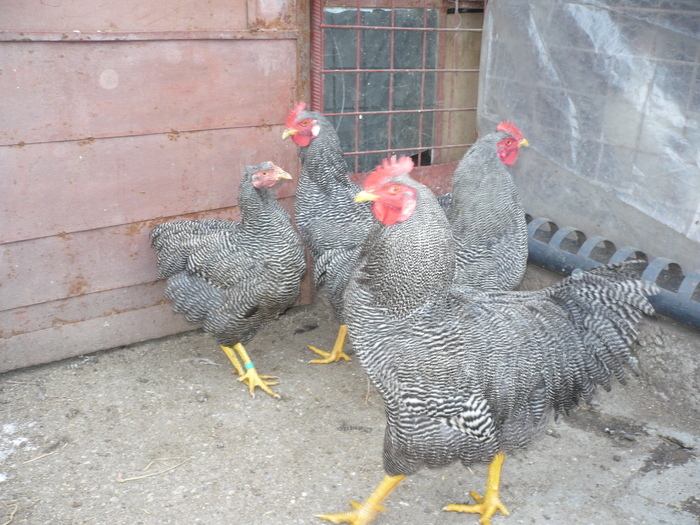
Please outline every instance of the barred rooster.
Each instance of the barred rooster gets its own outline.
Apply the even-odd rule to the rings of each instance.
[[[271,162],[266,162],[247,168],[240,183],[238,199],[240,222],[212,219],[177,221],[160,224],[150,232],[151,244],[157,255],[158,279],[167,279],[165,296],[172,301],[174,311],[185,313],[187,321],[203,324],[204,331],[213,335],[233,365],[240,380],[247,385],[253,397],[256,386],[274,397],[280,398],[269,386],[278,384],[275,376],[259,375],[244,346],[263,325],[277,317],[294,303],[300,292],[302,278],[306,270],[304,248],[292,225],[288,214],[277,201],[273,188],[280,179],[292,179],[289,174]]]
[[[474,493],[475,505],[448,505],[445,510],[481,514],[480,523],[486,525],[497,511],[509,514],[499,497],[499,483],[504,454],[527,445],[545,425],[551,412],[566,412],[582,401],[589,401],[597,384],[609,390],[612,376],[624,383],[626,365],[637,371],[629,348],[637,336],[636,327],[644,314],[653,315],[653,309],[646,297],[657,292],[656,286],[629,278],[644,266],[640,261],[579,272],[551,287],[535,292],[487,292],[454,285],[455,247],[449,224],[432,192],[409,177],[413,164],[407,157],[378,167],[367,179],[356,200],[373,202],[372,210],[376,220],[363,247],[345,294],[348,331],[361,364],[384,399],[387,422],[384,446],[384,468],[388,474],[367,500],[345,513],[317,516],[336,524],[366,525],[383,509],[382,502],[403,479],[424,467],[435,468],[460,460],[466,466],[476,462],[490,462],[485,496]]]
[[[520,147],[527,146],[528,142],[516,126],[507,121],[499,123],[497,131],[479,138],[463,157],[454,173],[451,196],[441,198],[448,203],[443,205],[455,239],[456,259],[455,280],[456,284],[472,286],[481,290],[498,291],[511,290],[517,287],[524,277],[528,254],[527,228],[524,209],[516,186],[506,166],[512,166],[516,161]]]
[[[288,116],[282,139],[290,137],[298,147],[298,155],[302,166],[295,198],[295,220],[300,233],[310,252],[314,262],[313,279],[315,286],[325,292],[341,325],[332,351],[327,352],[313,346],[308,347],[323,358],[310,361],[314,363],[331,363],[341,359],[350,360],[343,350],[346,335],[345,312],[342,299],[350,274],[373,220],[368,206],[352,203],[355,196],[361,188],[350,180],[338,137],[332,125],[321,113],[308,111],[303,101],[293,107]]]

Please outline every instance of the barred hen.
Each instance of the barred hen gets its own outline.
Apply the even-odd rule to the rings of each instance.
[[[256,387],[275,397],[280,398],[269,386],[278,384],[275,376],[259,375],[244,346],[263,325],[277,317],[294,303],[300,292],[302,278],[306,270],[304,249],[287,213],[277,201],[273,188],[279,179],[291,179],[290,175],[269,161],[253,167],[247,167],[240,184],[238,198],[240,222],[213,219],[166,222],[156,227],[150,233],[152,247],[156,250],[159,279],[167,279],[165,296],[172,301],[174,311],[185,313],[187,321],[202,324],[204,331],[213,335],[234,366],[240,380],[247,385],[252,396]]]
[[[517,287],[524,277],[528,255],[527,228],[524,209],[516,186],[506,167],[515,164],[519,148],[529,144],[515,125],[506,121],[499,124],[496,131],[479,138],[463,157],[454,173],[452,192],[448,199],[442,198],[449,204],[443,204],[455,239],[456,259],[455,280],[456,284],[472,286],[482,290],[496,291],[511,290]]]
[[[314,262],[313,281],[317,288],[325,292],[341,325],[332,352],[327,352],[312,346],[308,347],[323,358],[310,361],[316,363],[331,363],[341,359],[350,360],[343,350],[346,333],[343,293],[361,246],[373,221],[368,206],[352,203],[355,196],[361,188],[350,180],[337,133],[329,121],[320,113],[306,110],[305,102],[300,102],[293,107],[288,116],[282,138],[291,137],[298,147],[298,155],[302,166],[295,198],[295,220],[302,238],[308,247]]]
[[[384,447],[384,467],[387,475],[370,497],[349,512],[317,516],[333,523],[368,524],[383,508],[380,504],[403,479],[424,467],[437,468],[459,460],[466,466],[476,462],[491,462],[484,497],[472,492],[476,505],[448,505],[444,510],[481,514],[480,523],[488,525],[494,512],[508,513],[499,496],[500,473],[505,453],[524,447],[544,427],[551,412],[566,412],[582,401],[589,401],[597,384],[609,390],[612,376],[624,383],[626,365],[637,371],[629,348],[637,336],[637,324],[645,314],[654,314],[646,296],[657,293],[656,286],[629,278],[645,264],[640,261],[579,272],[551,287],[535,292],[487,292],[453,284],[455,269],[455,244],[447,221],[431,191],[409,177],[412,163],[407,157],[379,167],[367,179],[357,201],[373,201],[374,223],[345,293],[348,332],[361,363],[384,400],[387,419]]]

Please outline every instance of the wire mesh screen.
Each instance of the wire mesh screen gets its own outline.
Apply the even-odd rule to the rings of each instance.
[[[456,8],[454,2],[412,1],[410,8],[397,0],[386,2],[359,2],[353,6],[341,6],[320,0],[315,3],[312,20],[312,45],[314,49],[313,93],[312,107],[323,112],[336,127],[351,170],[357,172],[369,171],[390,154],[409,155],[421,166],[447,163],[460,158],[475,139],[478,69],[483,11],[481,3],[471,3],[469,7]]]

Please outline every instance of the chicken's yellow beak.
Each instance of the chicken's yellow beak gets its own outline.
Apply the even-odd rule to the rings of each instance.
[[[377,200],[380,197],[368,191],[360,191],[362,192],[358,193],[354,199],[354,202],[358,202],[373,201]]]
[[[287,172],[278,166],[277,166],[273,164],[275,167],[275,171],[274,169],[276,181],[277,180],[284,179],[291,180],[292,176]]]
[[[522,138],[518,143],[518,147],[525,147],[529,146],[529,142],[524,138]]]
[[[282,136],[283,140],[288,138],[288,137],[293,135],[297,133],[298,131],[299,130],[295,129],[291,128],[293,129],[285,129],[283,132]]]

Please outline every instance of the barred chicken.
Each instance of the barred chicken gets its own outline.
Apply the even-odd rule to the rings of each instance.
[[[333,523],[368,524],[383,509],[382,502],[401,481],[422,468],[437,468],[459,460],[466,466],[479,462],[490,462],[485,496],[473,492],[475,505],[448,505],[444,510],[481,514],[480,524],[488,525],[495,512],[508,513],[498,494],[503,455],[527,445],[545,425],[551,412],[563,414],[582,401],[589,401],[597,385],[610,389],[612,376],[624,383],[626,366],[636,372],[636,362],[630,351],[641,317],[654,314],[647,297],[658,292],[654,285],[630,278],[644,266],[640,261],[575,273],[554,286],[535,292],[487,292],[454,284],[456,249],[448,221],[431,191],[409,177],[413,162],[406,158],[383,163],[367,179],[356,201],[371,201],[375,222],[361,251],[345,294],[347,330],[360,362],[384,400],[387,420],[383,454],[386,477],[369,498],[348,512],[317,516]]]
[[[527,146],[528,142],[516,126],[507,121],[499,123],[497,131],[479,138],[463,157],[454,172],[452,192],[444,205],[455,241],[456,257],[455,280],[456,284],[472,286],[481,290],[498,291],[511,290],[517,287],[524,277],[528,255],[527,227],[524,210],[518,190],[506,166],[512,166],[516,161],[520,147]]]
[[[327,352],[313,346],[308,347],[323,358],[310,361],[314,363],[327,363],[350,359],[343,350],[346,334],[343,294],[361,246],[372,223],[372,217],[368,206],[352,203],[355,196],[361,188],[349,179],[347,167],[336,131],[328,120],[320,113],[306,110],[305,102],[300,102],[293,107],[288,116],[282,139],[290,137],[298,147],[298,155],[302,166],[295,198],[295,220],[300,233],[310,252],[314,263],[312,276],[315,287],[325,292],[341,325],[332,351]]]
[[[279,316],[297,300],[306,268],[305,255],[302,243],[292,226],[290,217],[275,198],[274,187],[280,179],[292,179],[289,174],[269,161],[253,167],[247,167],[240,184],[238,198],[240,222],[213,219],[176,221],[161,224],[150,231],[151,243],[157,255],[158,279],[167,279],[165,296],[172,301],[174,311],[184,313],[188,321],[202,324],[205,332],[212,334],[233,365],[240,380],[247,385],[252,396],[257,386],[272,397],[280,398],[270,387],[278,383],[275,376],[260,375],[244,347],[265,324]]]

